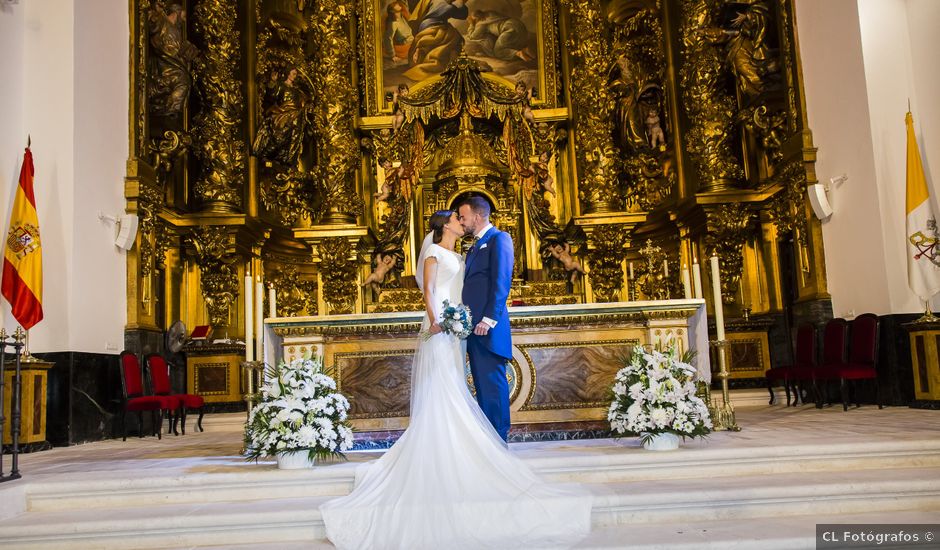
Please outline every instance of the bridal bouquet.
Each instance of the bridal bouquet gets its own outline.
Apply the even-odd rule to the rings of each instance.
[[[350,404],[345,397],[336,391],[336,382],[323,372],[322,360],[317,359],[298,359],[289,363],[283,362],[266,373],[266,381],[261,390],[261,402],[251,410],[245,432],[245,455],[249,459],[307,450],[309,460],[337,455],[351,448],[353,443],[353,433],[346,420]]]
[[[686,357],[680,357],[675,349],[646,351],[642,346],[636,346],[622,369],[617,373],[613,387],[614,398],[607,416],[612,429],[617,435],[638,434],[646,444],[655,436],[668,433],[684,437],[704,436],[711,431],[712,424],[707,406],[696,394],[696,387],[693,381],[695,370]]]
[[[439,322],[443,333],[453,335],[460,339],[466,339],[471,333],[473,329],[471,310],[465,305],[461,304],[452,305],[448,299],[443,302],[444,307],[441,320]],[[426,341],[432,335],[428,331],[424,336]]]

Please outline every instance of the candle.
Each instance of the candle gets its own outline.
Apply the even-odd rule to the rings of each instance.
[[[263,321],[264,317],[263,302],[263,284],[259,274],[255,287],[255,308],[256,312],[255,323],[255,329],[257,341],[257,345],[256,360],[264,362],[264,328]]]
[[[669,277],[668,269],[668,260],[666,259],[665,258],[663,263],[664,269],[664,279]]]
[[[634,279],[634,266],[633,262],[629,262],[629,277],[631,280]]]
[[[249,362],[254,360],[253,337],[253,305],[252,278],[249,271],[245,278],[244,306],[245,312],[245,361]]]
[[[711,274],[713,291],[714,309],[716,328],[716,339],[722,342],[725,338],[725,334],[721,293],[719,266],[719,260],[716,254],[710,257],[711,267]]]
[[[689,299],[693,296],[691,294],[691,290],[690,273],[687,264],[683,264],[681,272],[681,277],[684,291],[684,295],[685,299]]]
[[[698,299],[704,298],[702,286],[700,265],[696,260],[692,265],[693,288],[694,292],[693,298],[700,298]]]
[[[272,283],[269,288],[268,296],[269,302],[269,317],[277,317],[276,298],[276,292],[274,287]]]

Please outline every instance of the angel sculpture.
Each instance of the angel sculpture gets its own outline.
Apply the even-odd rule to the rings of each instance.
[[[379,291],[389,272],[395,267],[397,260],[394,254],[379,254],[377,257],[376,266],[374,270],[365,280],[362,284],[362,287],[371,286],[374,290]]]
[[[565,271],[570,273],[569,281],[573,284],[576,281],[578,274],[584,275],[585,271],[581,265],[570,253],[571,246],[567,243],[553,243],[550,248],[551,255],[561,262]]]

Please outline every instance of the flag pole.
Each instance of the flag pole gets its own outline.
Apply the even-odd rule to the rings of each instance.
[[[29,333],[30,331],[26,328],[25,333],[24,346],[21,353],[21,362],[37,362],[40,360],[31,355],[29,349]]]
[[[936,322],[940,321],[940,318],[934,316],[931,310],[930,304],[929,300],[925,300],[925,313],[913,323],[929,323]]]

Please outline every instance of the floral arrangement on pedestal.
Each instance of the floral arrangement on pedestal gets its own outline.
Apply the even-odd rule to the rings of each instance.
[[[353,443],[353,431],[346,421],[349,408],[349,401],[336,390],[336,382],[323,372],[323,364],[319,358],[295,360],[289,363],[283,362],[266,372],[266,381],[261,390],[261,401],[251,410],[245,432],[245,455],[249,460],[267,456],[277,456],[280,468],[307,467],[317,459],[340,455],[351,448]]]
[[[695,369],[691,364],[694,354],[690,352],[681,357],[674,347],[665,351],[648,350],[641,346],[635,346],[632,353],[625,361],[626,365],[617,373],[612,390],[614,396],[607,415],[612,431],[617,435],[639,435],[647,449],[658,450],[670,450],[678,447],[678,437],[698,437],[710,433],[712,424],[707,405],[696,393],[696,386],[693,380]]]

